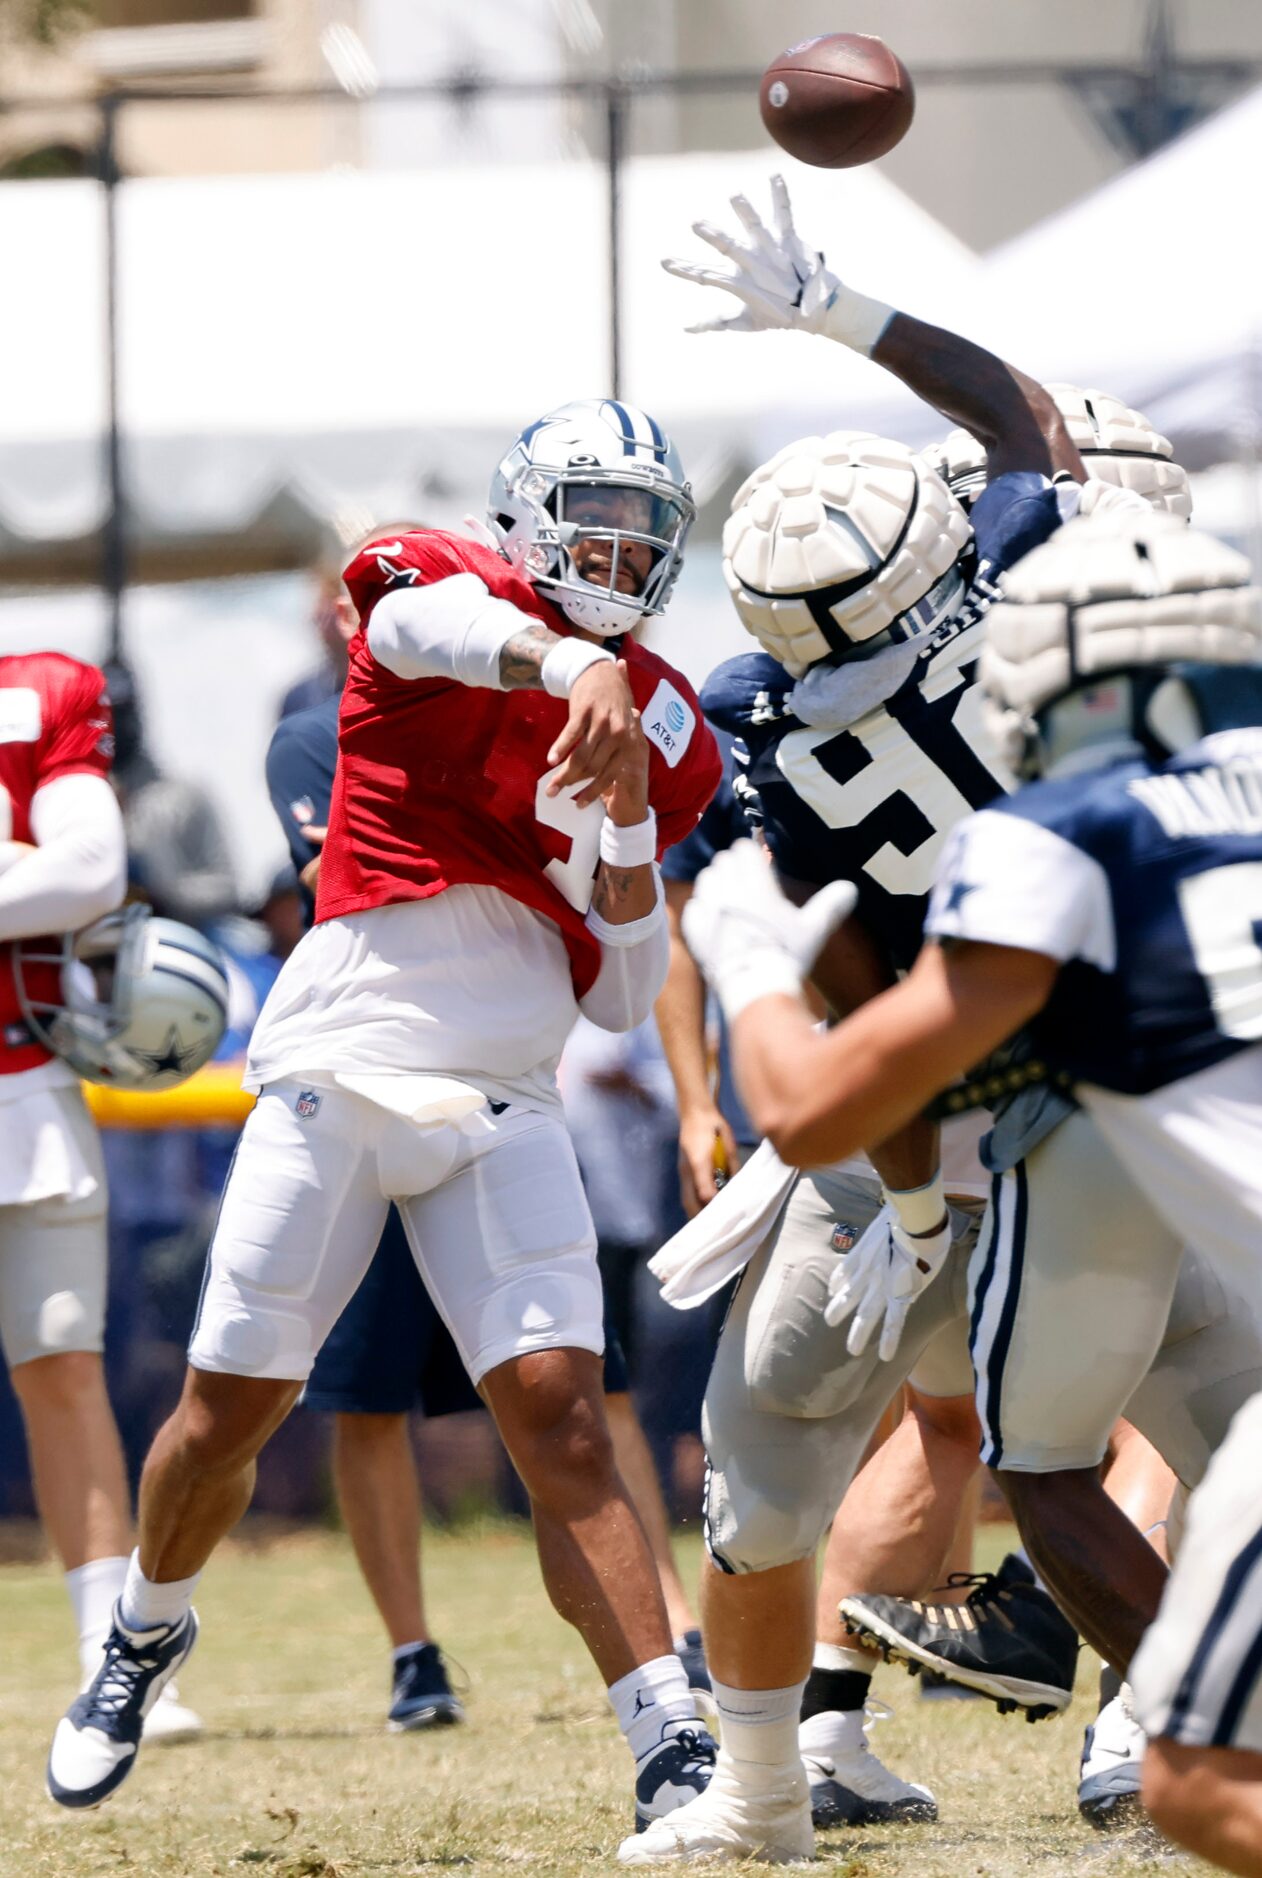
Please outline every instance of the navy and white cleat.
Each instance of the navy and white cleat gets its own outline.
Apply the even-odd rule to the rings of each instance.
[[[179,1625],[160,1625],[146,1631],[132,1631],[121,1623],[116,1606],[114,1626],[106,1643],[102,1666],[87,1690],[78,1697],[56,1728],[46,1775],[49,1797],[66,1808],[90,1808],[101,1804],[123,1783],[135,1763],[146,1717],[165,1687],[191,1653],[198,1631],[196,1616],[191,1610]]]
[[[637,1834],[643,1832],[653,1821],[694,1800],[706,1789],[713,1774],[718,1744],[698,1721],[667,1722],[658,1744],[637,1761],[635,1821]]]
[[[387,1720],[387,1730],[392,1733],[412,1732],[432,1727],[458,1723],[464,1720],[464,1709],[452,1689],[441,1653],[437,1645],[431,1642],[416,1647],[397,1659],[393,1674],[392,1701]]]

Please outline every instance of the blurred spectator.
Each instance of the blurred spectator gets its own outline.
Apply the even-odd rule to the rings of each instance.
[[[214,803],[198,784],[162,775],[145,747],[142,714],[134,674],[121,663],[105,668],[114,713],[116,752],[113,780],[123,813],[132,893],[149,901],[157,912],[205,930],[235,909],[237,890],[227,844]]]
[[[696,880],[717,854],[751,831],[733,785],[732,738],[715,731],[724,755],[724,778],[694,833],[667,852],[661,866],[672,940],[669,974],[655,1011],[663,1049],[675,1087],[679,1117],[679,1196],[689,1218],[713,1197],[718,1182],[732,1173],[758,1140],[741,1103],[733,1075],[726,1031],[718,1014],[717,1090],[712,1072],[706,984],[682,939],[681,917]]]
[[[347,647],[357,628],[357,618],[343,587],[339,569],[325,566],[315,570],[315,601],[313,620],[324,654],[321,665],[291,687],[282,698],[279,717],[283,718],[313,707],[341,694],[346,678],[348,662]]]

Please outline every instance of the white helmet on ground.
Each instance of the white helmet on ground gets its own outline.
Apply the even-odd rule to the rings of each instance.
[[[1155,508],[1188,520],[1193,509],[1187,472],[1173,460],[1172,446],[1148,419],[1108,392],[1055,382],[1045,387],[1056,403],[1090,478],[1132,491]],[[986,450],[967,429],[958,429],[924,451],[924,458],[945,480],[966,508],[970,508],[986,485]]]
[[[991,609],[978,673],[988,696],[989,725],[1013,769],[1035,774],[1040,765],[1040,714],[1071,696],[1084,693],[1099,719],[1112,712],[1120,734],[1166,754],[1209,729],[1188,683],[1188,666],[1255,666],[1262,657],[1262,591],[1253,586],[1246,557],[1167,513],[1121,510],[1070,522],[1001,578],[1002,604]],[[1109,696],[1107,680],[1124,678],[1136,681]]]
[[[957,608],[967,583],[960,559],[972,541],[967,517],[942,480],[912,450],[865,432],[839,431],[790,444],[755,472],[736,493],[723,534],[723,569],[736,609],[747,630],[796,678],[819,660],[844,657],[882,637],[892,643],[928,633]]]
[[[680,567],[685,540],[696,511],[677,451],[653,419],[635,406],[614,399],[588,399],[565,404],[529,425],[513,443],[493,475],[488,504],[489,524],[508,560],[561,607],[573,624],[605,636],[620,635],[665,607]],[[637,594],[619,586],[619,572],[625,573],[624,550],[630,542],[649,546],[653,560]],[[608,543],[608,561],[599,580],[582,576],[569,551],[579,540]]]
[[[228,1002],[228,976],[219,948],[193,928],[170,919],[151,916],[149,908],[135,904],[101,918],[80,931],[51,940],[16,941],[11,948],[17,994],[24,1019],[35,1037],[88,1080],[121,1089],[161,1090],[180,1083],[211,1059],[225,1031]]]

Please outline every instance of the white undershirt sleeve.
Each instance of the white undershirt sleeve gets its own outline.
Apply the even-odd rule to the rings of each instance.
[[[523,612],[508,601],[492,597],[482,579],[467,571],[423,586],[398,588],[382,597],[371,613],[366,635],[370,651],[380,664],[403,680],[447,679],[475,687],[503,690],[499,669],[501,649],[514,634],[542,623],[536,616]]]
[[[652,913],[636,921],[616,926],[590,910],[585,923],[601,943],[602,961],[596,979],[578,1003],[583,1015],[603,1030],[617,1032],[630,1031],[648,1017],[665,982],[670,958],[669,930],[666,919],[664,895],[658,870],[654,863],[655,905]]]
[[[113,791],[104,776],[76,773],[55,778],[38,789],[32,798],[30,820],[37,847],[16,859],[0,877],[0,941],[79,929],[118,906],[124,898],[127,877],[126,850],[122,817]]]

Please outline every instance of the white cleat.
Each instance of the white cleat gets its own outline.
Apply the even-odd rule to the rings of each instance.
[[[864,1710],[826,1712],[812,1717],[800,1727],[799,1744],[811,1791],[812,1817],[816,1828],[875,1825],[895,1821],[934,1821],[938,1817],[935,1799],[929,1788],[906,1781],[884,1765],[870,1747]],[[874,1719],[882,1718],[883,1705],[871,1704]]]
[[[190,1741],[200,1737],[204,1732],[205,1725],[200,1715],[179,1700],[178,1686],[174,1680],[166,1684],[143,1723],[143,1740],[150,1745],[172,1745]]]
[[[1142,1814],[1141,1789],[1146,1737],[1134,1715],[1130,1685],[1123,1683],[1119,1694],[1102,1707],[1086,1733],[1079,1775],[1078,1804],[1081,1815],[1097,1830],[1113,1830],[1133,1826]]]
[[[809,1787],[800,1760],[776,1768],[750,1762],[737,1763],[721,1748],[710,1784],[698,1798],[651,1822],[642,1832],[625,1840],[618,1850],[618,1863],[629,1866],[684,1863],[705,1858],[736,1860],[753,1858],[775,1865],[812,1859],[814,1846]]]

